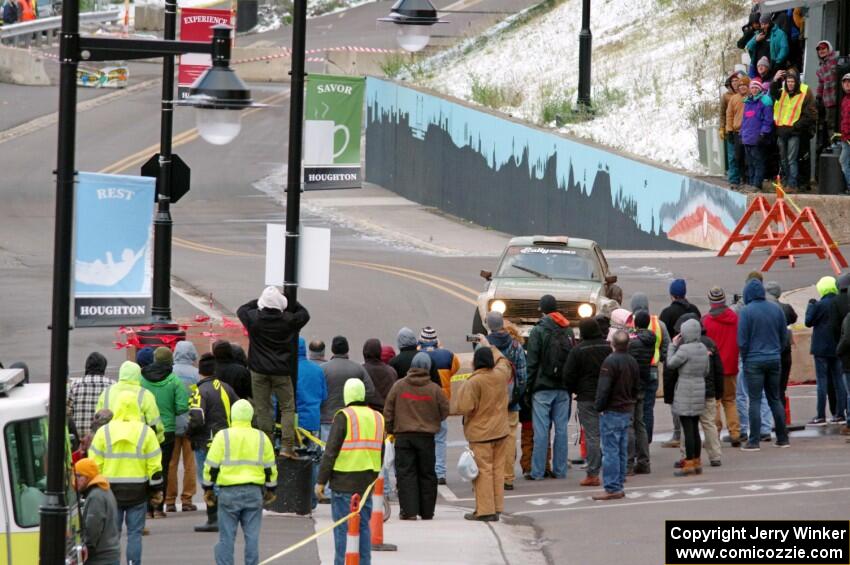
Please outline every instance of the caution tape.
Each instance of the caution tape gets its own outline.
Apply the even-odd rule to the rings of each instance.
[[[784,189],[782,186],[781,180],[777,177],[777,181],[773,183],[776,192],[778,197],[786,200],[794,209],[797,214],[801,214],[802,210],[793,200]]]
[[[365,505],[378,479],[377,477],[368,487],[361,498],[356,512],[351,512],[331,525],[319,531],[295,544],[290,546],[282,551],[262,561],[259,565],[265,565],[293,552],[315,540],[323,535],[333,531],[337,527],[343,524],[355,515],[360,513]]]
[[[299,443],[303,443],[303,440],[301,436],[305,436],[309,440],[323,448],[325,447],[325,442],[324,442],[305,429],[300,427],[296,427],[296,433],[299,437],[298,436]]]

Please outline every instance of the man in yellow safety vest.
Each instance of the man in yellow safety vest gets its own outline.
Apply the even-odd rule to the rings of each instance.
[[[344,401],[346,406],[335,414],[326,444],[315,489],[318,497],[323,500],[325,485],[330,481],[331,490],[332,517],[335,522],[349,514],[352,496],[357,493],[362,497],[367,489],[377,478],[382,467],[384,440],[384,419],[380,413],[368,407],[366,403],[366,389],[362,380],[349,378],[344,384]],[[371,535],[369,526],[372,510],[371,494],[364,503],[361,511],[359,547],[361,564],[368,565],[371,561]],[[344,565],[347,542],[347,527],[345,523],[334,529],[335,555],[335,565]]]
[[[137,400],[138,396],[134,392],[122,391],[111,405],[114,412],[112,420],[97,431],[90,446],[89,454],[110,484],[118,505],[119,527],[126,522],[127,534],[126,560],[128,564],[141,565],[142,545],[142,533],[144,528],[148,498],[152,504],[160,504],[163,499],[162,487],[163,483],[160,446],[152,429],[143,423]]]
[[[799,73],[793,68],[787,71],[781,70],[777,72],[771,86],[771,96],[775,102],[774,107],[774,119],[780,156],[782,175],[785,187],[795,191],[798,186],[798,159],[801,143],[807,142],[811,136],[817,121],[817,109],[814,97],[807,84],[801,83]]]
[[[156,439],[160,443],[165,441],[164,428],[156,402],[155,398],[152,393],[141,386],[142,375],[141,368],[136,362],[126,361],[120,366],[118,382],[112,385],[102,392],[97,402],[95,412],[105,409],[114,411],[113,407],[119,395],[123,392],[129,392],[133,394],[138,405],[140,421],[153,428],[156,433]]]
[[[249,401],[242,399],[234,403],[231,409],[232,427],[217,432],[206,456],[203,479],[204,499],[207,504],[218,508],[219,543],[215,547],[215,560],[217,565],[233,564],[235,536],[240,523],[245,537],[244,561],[245,565],[256,565],[259,561],[259,540],[263,505],[272,502],[277,484],[277,470],[273,446],[265,433],[250,426],[255,411]],[[214,486],[218,487],[216,494]]]

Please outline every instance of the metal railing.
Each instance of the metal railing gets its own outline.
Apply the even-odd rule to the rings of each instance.
[[[0,26],[0,44],[22,47],[36,46],[52,43],[59,33],[61,25],[61,16],[53,16],[25,22]],[[120,9],[104,11],[80,13],[80,25],[117,22],[120,16]]]

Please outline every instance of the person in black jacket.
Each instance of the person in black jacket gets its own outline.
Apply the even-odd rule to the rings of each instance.
[[[269,286],[263,292],[259,299],[247,303],[237,310],[237,315],[249,334],[249,350],[248,361],[252,379],[252,386],[258,425],[273,441],[274,421],[272,394],[276,397],[280,411],[281,425],[281,439],[280,454],[285,457],[295,457],[295,386],[293,375],[297,375],[297,334],[310,320],[309,312],[298,302],[290,306],[287,300],[275,286]]]
[[[567,358],[565,373],[566,386],[569,393],[575,395],[576,399],[579,421],[584,431],[587,450],[587,476],[580,482],[580,486],[600,486],[599,474],[602,467],[602,456],[600,442],[599,414],[595,407],[598,380],[603,362],[611,352],[611,347],[594,318],[580,320],[579,327],[581,340],[570,352]]]
[[[198,361],[200,380],[190,400],[188,434],[195,456],[198,482],[203,483],[203,469],[210,443],[217,432],[230,426],[229,416],[230,406],[240,398],[229,385],[214,377],[216,361],[212,353],[204,353]],[[218,532],[217,508],[207,506],[207,523],[194,527],[195,531],[204,532]]]
[[[786,402],[786,393],[793,361],[791,348],[793,340],[793,335],[789,327],[788,333],[789,338],[784,347],[781,354],[780,365],[780,399],[784,406]],[[796,323],[798,319],[798,315],[791,305],[780,301],[782,290],[778,282],[774,281],[765,282],[766,299],[779,305],[785,316],[787,326],[790,326]]]
[[[592,496],[594,500],[612,500],[624,498],[625,494],[623,488],[627,466],[628,444],[628,433],[636,399],[640,389],[640,370],[634,358],[628,354],[629,336],[625,331],[619,330],[612,336],[613,352],[605,358],[601,366],[595,401],[595,409],[600,414],[599,419],[602,436],[604,493]]]
[[[650,383],[652,361],[655,351],[657,336],[649,329],[650,319],[649,311],[639,310],[634,316],[634,322],[636,333],[629,343],[628,352],[639,364],[641,388],[636,398],[635,409],[632,420],[632,425],[629,430],[629,439],[627,476],[634,474],[650,474],[649,442],[644,419],[644,392]]]
[[[387,363],[395,370],[399,381],[404,378],[409,370],[413,359],[418,352],[418,340],[416,335],[410,328],[404,327],[399,330],[397,337],[397,345],[400,352]],[[436,384],[441,385],[440,377],[435,364],[432,364],[430,371],[431,380]]]
[[[676,279],[670,284],[669,291],[672,303],[662,310],[658,318],[669,329],[671,341],[679,334],[675,329],[680,317],[688,313],[692,313],[701,318],[701,314],[698,308],[686,300],[687,288],[685,279]],[[674,431],[671,439],[662,443],[662,447],[671,448],[679,448],[681,444],[681,428],[678,416],[673,411],[673,385],[677,377],[677,371],[665,367],[663,379],[664,403],[671,405],[671,413],[674,424]]]
[[[251,384],[251,375],[249,370],[243,365],[239,363],[235,357],[233,344],[225,340],[218,340],[213,345],[212,349],[215,360],[215,377],[223,382],[228,384],[236,393],[240,399],[248,399],[252,398]]]
[[[844,315],[841,324],[841,329],[837,343],[836,354],[840,360],[843,372],[843,376],[847,390],[850,390],[850,312]],[[840,430],[841,435],[850,435],[850,410],[848,410],[848,419],[845,424]],[[846,286],[839,298],[847,297]],[[839,279],[839,289],[841,285],[841,279]],[[842,275],[842,278],[847,277],[847,275]],[[846,441],[850,444],[850,438]]]

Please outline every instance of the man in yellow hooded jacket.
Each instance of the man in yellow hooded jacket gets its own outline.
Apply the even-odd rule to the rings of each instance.
[[[119,395],[123,392],[129,392],[133,394],[138,405],[140,421],[154,429],[158,443],[163,443],[165,439],[164,428],[153,393],[141,387],[142,377],[141,367],[137,363],[130,361],[124,361],[119,370],[119,380],[101,393],[96,406],[95,412],[105,409],[115,411],[114,406]]]
[[[263,505],[272,502],[277,484],[277,470],[273,446],[265,433],[250,426],[255,411],[249,401],[242,399],[234,403],[231,410],[231,427],[217,432],[213,439],[205,460],[203,476],[204,499],[208,505],[218,506],[219,543],[215,547],[215,560],[217,565],[232,565],[234,561],[234,545],[237,529],[241,523],[245,540],[244,561],[245,565],[256,565],[259,561],[259,540]]]
[[[162,503],[163,496],[162,489],[163,483],[160,447],[153,430],[143,423],[137,400],[137,394],[123,390],[111,405],[113,419],[97,431],[90,446],[89,455],[109,482],[118,505],[119,526],[126,522],[127,532],[126,560],[128,564],[141,565],[142,545],[141,540],[144,527],[148,499],[154,504]]]

